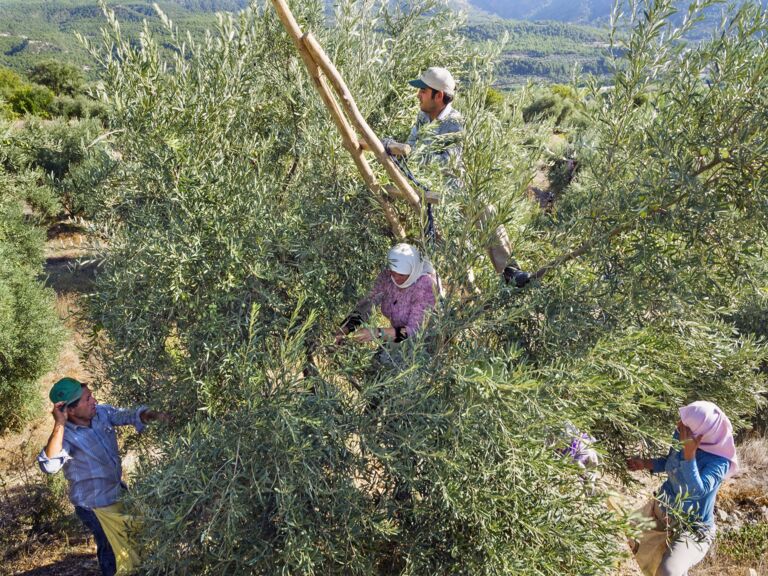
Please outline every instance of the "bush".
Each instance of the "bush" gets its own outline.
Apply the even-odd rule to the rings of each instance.
[[[31,77],[34,82],[28,82],[10,69],[0,68],[0,101],[5,103],[0,106],[0,113],[5,106],[9,110],[3,115],[31,115],[43,118],[59,116],[67,119],[74,118],[97,118],[103,121],[106,117],[106,111],[103,104],[85,95],[82,75],[74,66],[51,61],[36,65],[31,72]]]
[[[107,119],[107,112],[105,106],[99,102],[83,95],[78,95],[74,97],[66,96],[57,96],[52,103],[50,109],[53,116],[61,117],[67,119],[81,119],[96,118],[103,122]]]
[[[30,443],[26,440],[17,452],[13,452],[8,471],[0,480],[0,559],[6,564],[21,556],[37,543],[44,543],[55,538],[67,538],[69,542],[74,533],[84,533],[83,525],[75,518],[73,507],[68,498],[68,484],[63,474],[53,475],[43,475],[28,469],[28,465],[36,456],[39,446],[34,446],[31,451]]]
[[[41,117],[48,117],[54,97],[54,95],[48,88],[32,84],[28,84],[21,87],[8,96],[8,102],[15,113],[21,115],[28,114]]]
[[[14,116],[12,108],[5,98],[1,93],[0,95],[0,120],[5,119],[10,119]]]
[[[11,133],[7,141],[7,147],[0,158],[9,170],[17,174],[25,174],[25,179],[38,178],[36,187],[30,183],[27,190],[39,190],[37,205],[50,214],[58,214],[62,209],[72,216],[82,214],[98,186],[110,175],[114,164],[107,152],[106,144],[91,145],[103,130],[100,120],[92,119],[68,122],[61,119],[45,122],[29,118],[22,129]],[[56,210],[45,196],[44,190],[49,189],[48,196],[56,199],[59,205]]]
[[[768,548],[768,522],[760,522],[752,524],[747,524],[736,530],[732,530],[720,533],[717,542],[717,554],[724,557],[741,566],[753,566],[761,562],[765,562]]]
[[[503,93],[493,88],[488,88],[486,96],[486,107],[497,110],[501,109],[505,104],[505,99]]]
[[[21,88],[25,83],[19,75],[13,71],[4,67],[0,67],[0,94],[6,99],[17,90]]]
[[[568,128],[586,128],[589,124],[589,119],[585,112],[586,104],[577,89],[560,85],[554,85],[545,89],[534,92],[532,96],[533,100],[521,109],[524,122],[537,122],[550,121],[554,127],[563,129]]]
[[[6,408],[0,417],[0,434],[21,428],[40,406],[40,395],[37,384],[38,379],[51,367],[56,359],[63,334],[53,306],[53,293],[38,281],[42,259],[43,232],[25,223],[19,200],[4,186],[0,191],[0,316],[0,355],[3,360],[0,366],[0,401]]]

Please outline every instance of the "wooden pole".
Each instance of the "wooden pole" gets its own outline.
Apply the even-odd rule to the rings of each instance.
[[[272,0],[279,18],[293,40],[315,86],[331,116],[342,138],[342,143],[353,159],[358,170],[380,206],[394,236],[399,240],[405,239],[406,235],[402,226],[392,205],[386,200],[385,191],[378,182],[359,144],[354,131],[347,121],[338,103],[334,97],[321,71],[302,42],[303,35],[293,15],[284,0]]]
[[[351,93],[341,75],[312,34],[308,32],[302,38],[304,44],[315,62],[323,71],[330,81],[339,96],[347,114],[370,149],[385,169],[393,182],[401,192],[403,196],[413,207],[420,209],[421,202],[420,197],[413,189],[404,175],[389,157],[380,140],[369,126],[357,107]]]

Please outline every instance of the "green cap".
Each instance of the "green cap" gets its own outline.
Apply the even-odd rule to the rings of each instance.
[[[80,398],[82,394],[82,385],[78,380],[69,377],[65,377],[56,382],[51,389],[49,393],[50,400],[55,404],[60,402],[64,402],[67,404],[74,402]]]

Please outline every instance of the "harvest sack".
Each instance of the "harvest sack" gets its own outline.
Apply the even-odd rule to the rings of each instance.
[[[641,508],[632,513],[630,520],[642,528],[648,527],[641,535],[635,555],[638,565],[645,576],[655,576],[667,549],[667,542],[668,534],[660,519],[657,501],[651,499]]]
[[[669,540],[671,535],[665,528],[667,521],[656,500],[652,500],[630,516],[630,521],[635,523],[640,528],[650,527],[642,533],[635,553],[635,558],[641,570],[645,576],[657,576],[661,567],[664,574],[687,574],[689,569],[700,562],[705,556],[714,538],[714,529],[707,530],[701,533],[684,532],[678,535],[673,542]]]
[[[115,556],[118,575],[130,574],[140,565],[140,557],[129,537],[129,533],[135,525],[136,521],[134,517],[124,513],[122,503],[119,502],[108,506],[93,509],[111,546]]]

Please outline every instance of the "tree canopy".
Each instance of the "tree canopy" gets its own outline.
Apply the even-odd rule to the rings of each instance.
[[[112,14],[104,48],[91,47],[105,70],[104,98],[110,103],[113,143],[123,155],[116,183],[99,191],[96,204],[111,233],[105,265],[88,307],[102,332],[94,338],[117,402],[149,402],[179,415],[181,423],[157,436],[142,461],[130,502],[144,518],[142,534],[148,572],[416,574],[604,574],[617,557],[623,520],[608,510],[602,495],[585,493],[575,467],[557,456],[550,442],[568,420],[596,437],[609,471],[620,472],[624,457],[669,437],[679,404],[698,399],[715,400],[743,427],[765,390],[763,328],[744,320],[765,300],[761,252],[765,243],[766,13],[756,5],[743,6],[710,41],[691,46],[683,40],[687,24],[670,27],[671,1],[661,0],[631,13],[632,32],[615,55],[613,87],[590,86],[580,106],[588,121],[572,137],[583,168],[551,212],[542,212],[527,199],[527,186],[551,124],[523,122],[526,92],[513,95],[505,105],[487,105],[495,57],[462,41],[457,17],[432,0],[405,3],[339,2],[330,20],[319,0],[294,6],[303,28],[313,31],[341,71],[367,120],[380,136],[405,137],[418,109],[406,81],[438,62],[461,79],[456,106],[465,117],[463,185],[437,211],[443,239],[434,246],[423,241],[421,219],[400,206],[411,239],[430,256],[448,289],[421,336],[401,347],[398,367],[376,368],[371,348],[330,345],[335,328],[380,270],[391,239],[377,205],[359,179],[293,48],[269,6],[258,2],[238,16],[221,16],[217,30],[196,42],[165,20],[176,48],[170,57],[148,31],[135,46],[123,38]],[[530,269],[542,263],[540,279],[522,291],[501,285],[482,248],[502,222],[509,228],[519,261]],[[498,212],[483,228],[476,225],[489,202]],[[440,175],[423,168],[418,176],[441,188]]]
[[[75,96],[82,90],[85,80],[82,71],[75,66],[70,64],[51,60],[47,60],[34,65],[30,72],[29,76],[32,81],[47,87],[57,94],[62,94],[71,96]]]

